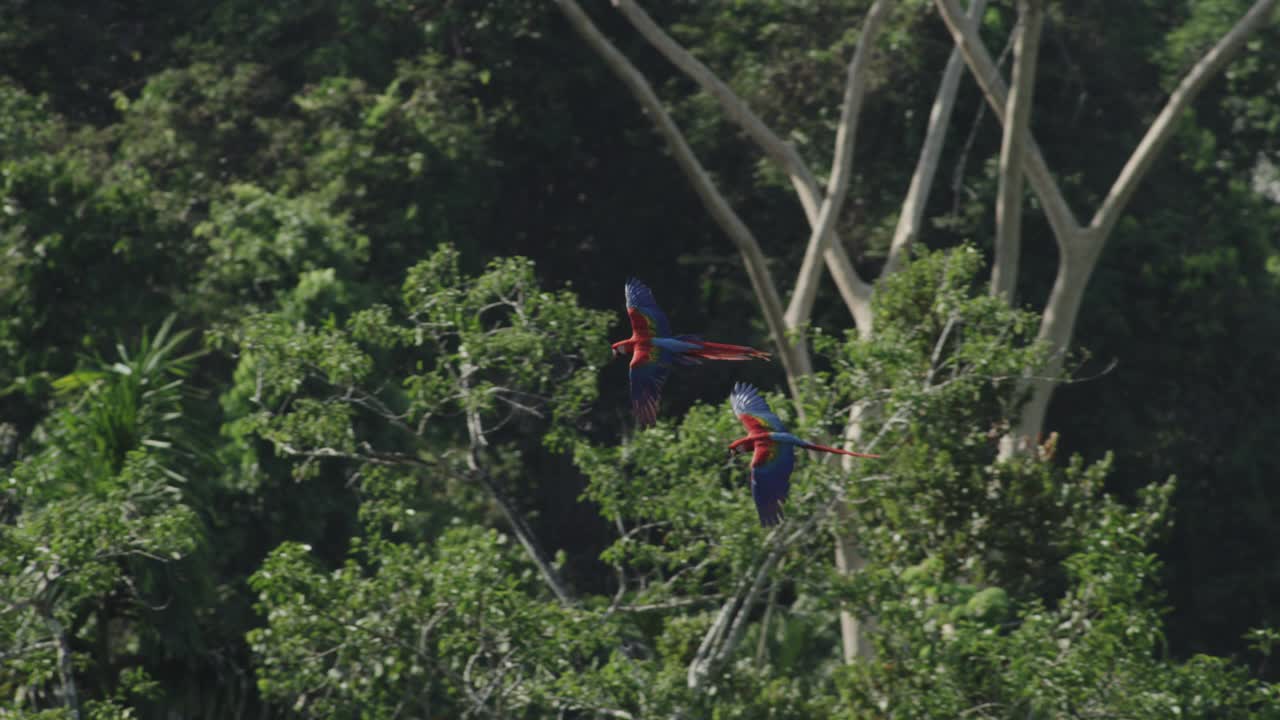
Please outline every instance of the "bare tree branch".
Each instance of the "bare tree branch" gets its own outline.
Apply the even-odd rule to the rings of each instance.
[[[1257,0],[1246,14],[1190,70],[1175,89],[1120,173],[1107,196],[1091,221],[1091,227],[1099,229],[1098,242],[1104,242],[1138,186],[1150,169],[1158,153],[1172,136],[1176,120],[1203,89],[1207,82],[1221,71],[1243,48],[1248,36],[1270,21],[1277,0]]]
[[[32,643],[22,646],[18,646],[4,651],[0,651],[0,662],[4,662],[21,657],[31,652],[35,652],[40,650],[55,649],[59,646],[55,640],[47,640]]]
[[[746,575],[738,582],[738,588],[730,599],[724,603],[711,627],[704,636],[688,669],[687,676],[687,684],[689,688],[696,689],[700,687],[708,674],[708,663],[715,653],[714,648],[728,627],[740,602],[741,595],[749,586]]]
[[[60,622],[54,617],[51,611],[46,613],[45,621],[56,643],[56,652],[58,672],[60,686],[59,694],[71,717],[76,720],[81,717],[77,690],[75,682],[71,648],[64,628]]]
[[[574,605],[576,601],[574,596],[546,555],[532,530],[527,524],[515,504],[507,495],[479,461],[477,448],[473,445],[468,454],[468,466],[487,489],[512,528],[517,538],[537,567],[544,580],[562,604],[568,606]]]
[[[621,605],[616,608],[618,612],[639,613],[670,610],[707,604],[723,598],[720,594],[715,594],[668,601],[667,602],[635,605]]]
[[[777,605],[777,595],[780,584],[776,581],[771,584],[769,593],[766,602],[764,615],[761,619],[756,651],[755,662],[758,667],[763,666],[767,655],[770,623]]]
[[[289,443],[277,440],[271,440],[278,450],[287,455],[312,459],[345,459],[390,467],[391,466],[411,465],[428,466],[430,465],[415,455],[406,453],[377,450],[367,443],[362,443],[359,452],[349,452],[330,447],[300,448]]]
[[[766,259],[755,237],[718,190],[644,76],[600,31],[574,0],[554,0],[574,28],[599,55],[647,111],[658,130],[667,141],[677,162],[691,183],[708,211],[738,248],[762,309],[766,323],[778,349],[793,397],[800,396],[796,379],[812,372],[811,360],[805,343],[792,343],[788,335],[780,297],[767,268]]]
[[[563,605],[575,605],[576,599],[546,555],[532,530],[525,521],[514,501],[503,491],[499,482],[487,470],[480,458],[480,449],[486,445],[477,413],[468,410],[466,424],[471,438],[466,458],[471,480],[477,480],[484,486],[548,586]],[[405,466],[436,468],[437,466],[413,454],[377,450],[365,442],[357,453],[328,447],[312,448],[300,448],[273,438],[274,447],[286,455],[311,459],[343,459],[390,467]],[[465,377],[460,380],[465,392],[470,390]]]
[[[788,327],[796,327],[810,316],[818,287],[821,254],[831,241],[831,231],[838,221],[848,187],[858,121],[865,93],[867,70],[875,40],[883,21],[888,4],[887,0],[876,0],[869,9],[863,25],[856,50],[848,66],[831,170],[826,193],[811,234],[786,314]]]
[[[995,65],[977,33],[976,26],[962,15],[956,0],[935,0],[935,5],[950,31],[968,66],[984,93],[994,113],[1004,122],[1008,90]],[[1025,141],[1024,169],[1042,205],[1061,248],[1064,238],[1074,237],[1080,226],[1052,175],[1034,138],[1028,136]]]
[[[519,541],[537,567],[544,580],[563,605],[573,605],[575,600],[571,592],[547,557],[531,528],[526,523],[523,516],[480,460],[480,452],[488,443],[484,435],[482,423],[475,403],[465,400],[467,424],[470,444],[466,456],[469,469],[484,485],[512,528]],[[472,392],[470,378],[474,370],[464,345],[459,347],[459,354],[462,360],[462,372],[459,378],[463,394],[468,395]]]
[[[764,559],[757,571],[753,581],[738,607],[735,618],[718,651],[707,667],[707,674],[711,675],[728,661],[740,643],[752,610],[766,586],[766,582],[787,547],[781,543]]]
[[[999,184],[996,207],[996,223],[995,252],[990,288],[991,295],[1013,302],[1018,271],[1021,243],[1021,223],[1024,189],[1022,165],[1026,142],[1030,136],[1029,128],[1041,31],[1044,18],[1044,0],[1018,0],[1019,19],[1014,34],[1014,58],[1012,74],[1012,89],[1006,101],[999,169]]]
[[[614,4],[646,40],[718,102],[728,118],[737,124],[758,144],[765,154],[789,176],[811,227],[816,227],[822,202],[819,185],[807,165],[791,144],[783,140],[770,128],[724,83],[708,68],[660,28],[640,6],[631,0],[614,0]],[[871,286],[857,274],[834,228],[823,256],[839,291],[858,327],[871,327],[870,303]],[[788,328],[793,328],[804,322],[808,317],[787,315]]]
[[[1022,410],[1016,429],[1001,441],[1001,457],[1032,450],[1043,429],[1045,415],[1056,384],[1051,378],[1060,374],[1087,284],[1105,243],[1134,191],[1153,163],[1157,154],[1172,135],[1174,121],[1187,108],[1213,75],[1221,71],[1244,47],[1246,38],[1269,20],[1278,0],[1257,0],[1247,13],[1191,69],[1177,87],[1122,170],[1088,227],[1079,225],[1053,179],[1034,139],[1027,133],[1024,167],[1052,228],[1061,254],[1055,283],[1044,309],[1038,337],[1049,344],[1052,351],[1046,368],[1029,370],[1021,391],[1030,391],[1030,400]],[[935,0],[935,4],[993,109],[1004,123],[1007,89],[972,24],[961,17],[955,0]]]
[[[952,179],[950,187],[954,196],[951,210],[952,214],[958,214],[960,195],[962,190],[965,169],[967,165],[968,157],[972,150],[987,109],[987,103],[979,103],[971,125],[952,173]],[[1014,35],[1011,31],[1004,47],[995,61],[997,68],[1003,66],[1005,59],[1011,54],[1013,45]],[[975,193],[968,193],[972,198]]]
[[[927,131],[907,193],[902,206],[886,262],[880,275],[885,278],[900,269],[906,253],[919,235],[929,194],[932,187],[955,105],[955,99],[964,67],[964,61],[958,48],[952,50],[930,113]],[[987,0],[971,0],[968,15],[970,22],[975,22],[985,9]]]
[[[792,526],[786,523],[775,528],[764,540],[765,553],[755,569],[741,578],[733,595],[722,607],[714,623],[705,636],[688,670],[687,681],[689,689],[697,690],[729,661],[740,642],[751,612],[762,591],[771,572],[786,551],[798,541],[810,535],[815,527],[833,507],[843,506],[840,489],[836,488],[837,498],[820,510],[812,514],[787,535],[782,534]]]

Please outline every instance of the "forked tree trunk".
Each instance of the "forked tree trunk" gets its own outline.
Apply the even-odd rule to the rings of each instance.
[[[805,257],[784,320],[789,331],[794,331],[810,319],[816,285],[816,255],[823,247],[828,267],[863,339],[873,336],[874,319],[871,309],[872,285],[858,276],[850,264],[834,227],[837,216],[833,206],[831,193],[823,200],[812,174],[798,154],[771,129],[709,69],[659,27],[634,0],[612,0],[614,4],[643,37],[720,104],[727,117],[740,126],[780,168],[790,176],[812,230]],[[912,243],[917,239],[945,140],[964,63],[958,51],[952,52],[931,111],[926,135],[899,218],[882,278],[898,271]],[[839,178],[848,171],[856,121],[864,87],[869,44],[881,24],[886,5],[873,5],[864,24],[860,45],[847,74],[841,124],[834,154],[833,188],[845,185]],[[858,549],[851,509],[842,502],[836,509],[840,529],[836,534],[836,568],[843,574],[857,573],[866,563]],[[844,658],[849,662],[869,654],[871,646],[864,630],[868,625],[846,609],[840,617]],[[845,438],[856,446],[861,429],[861,408],[853,409]],[[973,0],[969,12],[970,19],[980,17],[987,0]]]
[[[911,246],[917,239],[952,115],[963,67],[963,61],[958,50],[952,50],[931,110],[925,138],[902,206],[887,260],[878,279],[886,278],[900,269]],[[855,513],[847,502],[839,502],[836,509],[837,521],[835,561],[838,572],[845,576],[855,575],[865,567],[866,559],[858,544]],[[874,617],[863,618],[848,608],[842,608],[839,616],[843,658],[846,664],[873,657],[875,651],[869,637],[875,626]],[[856,451],[863,446],[863,428],[869,412],[874,410],[860,402],[851,409],[844,433],[845,448]],[[987,0],[972,0],[967,14],[971,20],[981,17]],[[856,459],[845,455],[841,459],[842,467],[847,473],[852,473]],[[873,336],[873,326],[859,324],[858,329],[861,338],[868,339]]]
[[[845,194],[870,49],[888,6],[884,0],[874,3],[865,19],[859,45],[848,69],[829,190],[824,198],[813,175],[796,151],[770,128],[710,70],[660,28],[634,0],[613,0],[614,5],[643,37],[720,104],[727,117],[737,123],[791,179],[811,228],[810,240],[783,323],[787,331],[794,331],[809,320],[817,283],[817,257],[823,256],[862,337],[871,337],[873,322],[870,306],[872,285],[856,274],[835,230],[841,200]],[[953,51],[931,113],[927,134],[904,204],[882,277],[896,271],[919,232],[925,206],[935,176],[963,67],[959,54]],[[646,109],[675,152],[682,168],[706,201],[708,185],[699,166],[652,91],[629,62],[609,44],[575,3],[559,2],[564,13],[592,47],[599,52]],[[865,564],[851,530],[853,523],[851,508],[841,503],[836,509],[842,530],[836,533],[836,564],[841,573],[854,574]],[[841,621],[845,660],[868,656],[870,645],[860,621],[852,612],[842,611]],[[695,662],[690,669],[690,685],[698,685],[705,674],[705,663]],[[847,429],[855,437],[861,431],[860,409],[855,409]],[[973,0],[970,16],[979,17],[986,0]],[[796,377],[785,367],[793,396],[798,400]],[[722,197],[714,203],[713,216],[729,207]],[[769,297],[759,296],[762,308],[769,319]],[[724,619],[745,609],[725,606]],[[714,631],[703,642],[713,644],[720,639]],[[734,223],[721,223],[732,237]],[[752,258],[744,256],[750,271]],[[740,249],[749,244],[736,241]]]
[[[1056,384],[1052,379],[1063,369],[1065,355],[1070,346],[1083,296],[1096,262],[1118,220],[1138,186],[1173,133],[1175,122],[1209,81],[1242,50],[1249,35],[1269,21],[1278,0],[1257,0],[1246,14],[1186,74],[1134,150],[1088,226],[1081,226],[1075,219],[1030,132],[1013,130],[1025,136],[1021,162],[1046,214],[1059,248],[1059,267],[1053,288],[1042,313],[1038,337],[1049,345],[1051,356],[1046,368],[1029,368],[1019,390],[1030,394],[1013,431],[1001,440],[1001,457],[1031,452],[1043,431],[1045,418]],[[1011,121],[1005,114],[1008,90],[978,35],[974,23],[960,15],[956,0],[935,0],[935,4],[995,113],[1007,124]]]
[[[1021,167],[1037,196],[1057,240],[1061,259],[1058,276],[1042,317],[1040,336],[1055,350],[1047,368],[1029,368],[1022,387],[1032,395],[1017,427],[1002,443],[1002,454],[1028,450],[1040,432],[1055,383],[1047,379],[1061,370],[1089,278],[1115,221],[1172,131],[1172,123],[1208,80],[1238,52],[1248,34],[1264,23],[1278,0],[1258,0],[1248,14],[1189,72],[1128,162],[1089,227],[1078,224],[1027,126],[1039,23],[1023,25],[1013,98],[974,29],[984,3],[974,0],[968,18],[961,14],[956,0],[934,0],[957,45],[930,118],[930,126],[883,273],[896,272],[919,228],[959,78],[958,57],[962,55],[998,117],[1012,125],[1002,146],[1006,169]],[[828,195],[821,197],[817,181],[796,152],[746,107],[721,80],[659,28],[632,0],[614,0],[614,4],[648,41],[720,103],[723,109],[791,178],[812,230],[796,292],[785,311],[756,239],[715,187],[643,75],[603,36],[574,0],[554,0],[574,27],[638,99],[673,150],[674,157],[711,214],[739,249],[771,334],[775,339],[793,397],[799,399],[798,378],[812,371],[804,340],[792,341],[789,333],[809,320],[819,257],[824,259],[863,337],[870,337],[873,327],[870,305],[872,283],[857,276],[834,231],[850,152],[861,91],[858,56],[848,72],[841,127]],[[1011,184],[1002,192],[1006,233],[997,258],[998,286],[1008,298],[1016,278],[1018,229],[1015,209],[1020,207],[1021,189]],[[740,629],[753,592],[722,608],[720,630],[707,636],[708,652],[723,660],[734,648],[723,646],[729,621]],[[841,622],[846,661],[865,655],[870,647],[858,618],[843,612]],[[850,531],[837,536],[837,565],[842,573],[854,573],[864,564]],[[877,0],[868,15],[858,52],[868,49],[887,1]],[[854,408],[845,438],[856,443],[861,427],[860,408]],[[1024,1],[1024,17],[1042,6],[1043,0]],[[853,517],[848,507],[836,508],[842,522]],[[690,678],[706,676],[691,666]]]
[[[1054,380],[1062,371],[1086,288],[1102,247],[1101,234],[1097,228],[1083,228],[1074,231],[1067,239],[1068,251],[1060,257],[1055,281],[1041,319],[1039,339],[1047,342],[1052,350],[1046,367],[1030,371],[1020,391],[1030,393],[1027,403],[1023,406],[1014,430],[1001,439],[1000,456],[1004,458],[1031,453],[1040,439],[1049,402],[1056,384]]]

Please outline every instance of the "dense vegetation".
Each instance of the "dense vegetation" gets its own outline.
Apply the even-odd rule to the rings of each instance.
[[[1018,410],[1013,381],[1045,357],[1034,331],[1057,261],[1046,221],[1031,202],[1015,304],[987,297],[1001,128],[965,78],[921,240],[905,268],[876,285],[876,335],[859,338],[828,279],[821,288],[808,337],[817,370],[790,395],[776,363],[684,367],[667,385],[658,426],[639,431],[629,413],[626,368],[609,362],[608,342],[627,335],[621,286],[629,275],[646,279],[680,330],[767,348],[770,341],[741,258],[699,203],[640,107],[549,1],[17,2],[0,7],[0,717],[742,717],[1280,717],[1280,505],[1273,440],[1280,428],[1280,17],[1271,21],[1194,103],[1125,214],[1087,290],[1074,352],[1039,452],[1000,461],[995,443]],[[1179,77],[1247,8],[1242,0],[1110,2],[1050,3],[1031,127],[1071,200],[1094,206]],[[649,3],[645,7],[823,173],[829,167],[845,69],[869,1]],[[895,2],[877,42],[840,234],[859,269],[881,267],[951,39],[929,2]],[[588,12],[649,77],[721,190],[756,234],[778,279],[795,275],[809,231],[788,184],[705,96],[649,49],[606,3],[590,3]],[[867,406],[862,445],[886,458],[844,465],[801,457],[785,524],[768,532],[754,518],[743,460],[725,462],[725,444],[742,433],[725,400],[734,381],[756,382],[793,429],[835,444],[852,407]],[[869,625],[870,653],[844,664],[839,615],[851,609]],[[867,564],[853,576],[835,572],[833,533],[853,533]],[[1018,15],[995,1],[983,16],[983,38],[998,53]]]

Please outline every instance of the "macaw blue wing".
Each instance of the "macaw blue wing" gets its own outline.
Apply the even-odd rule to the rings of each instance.
[[[656,420],[661,391],[670,371],[673,353],[653,345],[638,346],[633,354],[630,366],[630,384],[633,413],[641,425],[652,425]]]
[[[743,423],[749,433],[766,432],[786,432],[786,428],[778,416],[772,412],[767,403],[759,394],[757,389],[753,386],[745,383],[736,383],[731,396],[731,405],[734,412]]]
[[[627,281],[625,290],[628,315],[631,322],[634,335],[639,338],[670,337],[671,333],[668,320],[658,305],[651,290],[638,279],[632,278]]]
[[[764,439],[755,441],[755,450],[752,461],[751,482],[752,495],[756,505],[761,524],[765,527],[776,525],[784,518],[782,506],[788,496],[790,487],[789,479],[794,467],[794,448],[789,444]]]

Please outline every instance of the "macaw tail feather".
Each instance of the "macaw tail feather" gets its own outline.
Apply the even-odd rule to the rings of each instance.
[[[743,361],[753,359],[769,360],[771,356],[768,352],[761,351],[750,347],[712,342],[699,339],[689,338],[689,342],[696,343],[699,347],[684,352],[683,355],[693,358],[708,360]]]
[[[785,518],[783,510],[783,500],[777,499],[763,505],[758,505],[758,514],[760,521],[762,527],[772,527],[777,525]]]
[[[861,453],[810,443],[801,443],[799,447],[812,450],[817,450],[830,453],[847,455],[855,457],[877,459],[881,458],[880,455]]]

